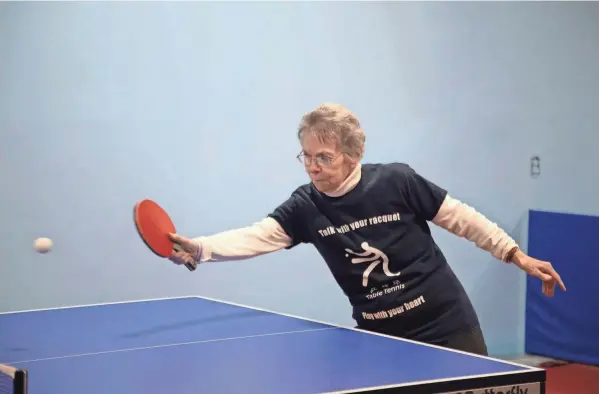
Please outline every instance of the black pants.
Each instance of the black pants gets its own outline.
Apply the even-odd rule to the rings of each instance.
[[[483,334],[480,326],[475,326],[456,333],[446,341],[438,345],[453,349],[486,356],[488,355],[487,349]]]
[[[477,324],[477,326],[467,328],[457,332],[447,339],[441,342],[428,342],[431,344],[480,355],[487,356],[488,352],[487,348],[481,328]],[[394,335],[393,330],[387,329],[383,330],[365,329],[367,330],[393,336],[402,337],[398,335]]]

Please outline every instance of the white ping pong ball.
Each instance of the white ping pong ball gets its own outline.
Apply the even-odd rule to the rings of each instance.
[[[34,244],[35,248],[38,253],[46,253],[50,251],[53,245],[53,244],[52,240],[48,238],[43,237],[35,240]]]

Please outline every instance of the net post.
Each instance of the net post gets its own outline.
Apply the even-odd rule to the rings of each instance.
[[[27,394],[28,388],[28,373],[26,369],[18,369],[15,371],[14,384],[14,393],[17,394]]]

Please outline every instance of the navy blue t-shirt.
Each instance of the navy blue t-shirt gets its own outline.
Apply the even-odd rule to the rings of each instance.
[[[298,187],[288,199],[269,215],[277,221],[292,239],[291,248],[302,243],[313,244],[324,259],[337,282],[353,306],[353,317],[360,327],[384,332],[388,330],[407,338],[436,343],[440,343],[456,331],[478,324],[477,316],[461,284],[454,274],[441,251],[433,239],[427,222],[434,218],[448,192],[418,174],[408,165],[401,163],[385,164],[364,164],[360,181],[354,189],[340,197],[331,197],[319,192],[311,183]]]

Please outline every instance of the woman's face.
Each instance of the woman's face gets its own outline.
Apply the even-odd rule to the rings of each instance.
[[[301,154],[305,168],[313,184],[319,191],[324,193],[336,190],[352,171],[356,167],[356,162],[352,160],[346,155],[339,151],[337,144],[330,142],[326,142],[322,141],[311,133],[307,133],[302,139],[302,152]]]

